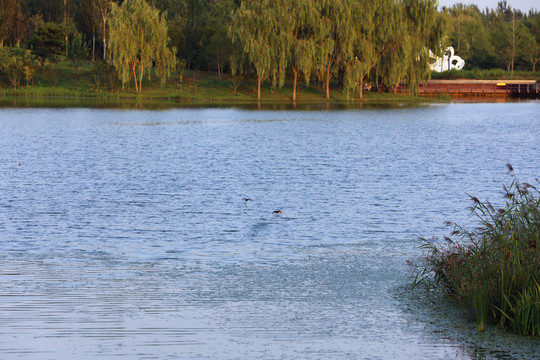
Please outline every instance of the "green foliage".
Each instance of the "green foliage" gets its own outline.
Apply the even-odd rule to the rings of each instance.
[[[488,39],[484,30],[484,26],[482,22],[482,15],[476,6],[472,5],[466,6],[462,4],[458,4],[447,10],[446,14],[449,24],[449,34],[450,42],[454,47],[457,53],[469,63],[474,53],[478,48],[485,49],[487,45]]]
[[[75,33],[72,37],[69,42],[68,47],[68,59],[74,62],[82,60],[87,58],[90,50],[88,42],[86,40],[84,35],[80,33]]]
[[[68,44],[67,49],[68,59],[71,60],[71,65],[73,69],[73,74],[76,81],[78,80],[79,74],[79,69],[81,65],[83,60],[87,58],[89,53],[89,46],[85,39],[84,35],[80,33],[75,33],[71,38]],[[77,81],[75,85],[77,86]]]
[[[375,23],[377,23],[376,19],[385,18],[391,19],[384,29],[377,29],[372,36],[375,38],[374,57],[379,60],[375,67],[375,73],[376,81],[380,87],[385,88],[394,92],[400,82],[406,83],[413,95],[417,94],[419,82],[429,79],[430,73],[429,65],[433,61],[430,51],[437,55],[441,54],[444,47],[444,40],[446,28],[445,18],[437,12],[436,2],[432,0],[415,0],[404,2],[396,2],[389,0],[384,0],[375,10]]]
[[[63,16],[63,7],[64,3],[63,0],[24,0],[25,5],[26,9],[31,15],[40,14],[43,19],[48,22],[54,22],[61,23]]]
[[[12,23],[11,32],[11,36],[15,45],[18,47],[20,47],[22,41],[27,31],[28,27],[28,20],[27,14],[23,10],[23,5],[19,0],[15,5],[14,11],[14,15]]]
[[[10,33],[10,29],[15,19],[17,8],[17,0],[0,0],[0,47],[3,47],[4,41],[9,38]]]
[[[327,99],[330,99],[330,81],[354,56],[354,39],[355,35],[354,28],[353,8],[354,0],[320,0],[321,25],[320,30],[320,35],[317,36],[320,48],[318,52],[317,71],[319,78],[324,79]]]
[[[98,92],[103,88],[104,88],[108,85],[111,90],[116,88],[117,78],[118,80],[118,74],[115,68],[107,62],[98,60],[99,61],[93,61],[90,71],[93,83],[96,85],[96,89]]]
[[[252,78],[257,78],[257,93],[261,83],[267,80],[272,92],[291,80],[293,102],[301,80],[309,84],[314,81],[324,88],[328,99],[332,88],[339,87],[346,98],[352,93],[361,98],[364,86],[381,91],[394,91],[399,84],[406,84],[414,95],[421,82],[429,79],[430,50],[436,55],[450,44],[466,62],[466,69],[509,69],[537,71],[537,63],[540,58],[540,13],[535,10],[525,14],[515,10],[516,24],[513,28],[514,10],[504,1],[494,9],[480,9],[476,6],[459,4],[438,12],[434,0],[151,0],[138,24],[129,16],[113,26],[111,12],[113,8],[126,8],[136,0],[80,0],[64,2],[60,0],[0,0],[0,45],[24,46],[31,50],[45,72],[45,65],[61,59],[62,49],[77,70],[80,61],[69,54],[83,43],[65,34],[83,34],[90,43],[82,52],[90,51],[94,60],[99,53],[106,60],[110,51],[109,36],[134,44],[157,39],[163,44],[155,56],[147,56],[148,47],[128,57],[141,59],[140,64],[134,65],[117,57],[116,62],[125,87],[132,79],[138,93],[144,76],[157,75],[163,83],[175,66],[174,56],[185,59],[187,70],[199,69],[217,72],[219,79],[223,76],[232,81],[234,88]],[[144,36],[135,36],[135,29],[125,37],[117,33],[128,28],[127,24],[136,25]],[[138,51],[136,46],[118,46],[116,50],[125,53]]]
[[[186,64],[187,63],[185,59],[179,58],[176,59],[176,63],[175,65],[177,73],[179,77],[179,81],[182,82],[183,80],[183,75],[185,70]]]
[[[510,71],[513,67],[519,69],[530,69],[531,64],[534,70],[538,58],[537,49],[540,44],[540,13],[535,10],[526,15],[517,10],[510,7],[507,2],[499,2],[497,9],[486,9],[482,12],[476,5],[468,5],[458,4],[444,10],[444,15],[449,23],[448,32],[450,43],[455,49],[457,54],[465,60],[467,68],[478,68],[485,69],[498,68]],[[527,35],[532,34],[532,39]],[[513,24],[515,15],[515,25]]]
[[[488,318],[488,303],[489,301],[488,294],[484,288],[479,288],[472,292],[470,301],[471,301],[476,320],[477,326],[479,332],[485,331],[487,316]]]
[[[30,40],[30,45],[32,48],[32,52],[43,68],[46,61],[53,62],[57,62],[57,56],[62,53],[62,49],[64,45],[65,29],[56,23],[52,22],[46,22],[48,23],[41,22]]]
[[[109,19],[110,23],[110,35],[111,62],[117,70],[124,86],[133,78],[137,94],[142,92],[142,82],[144,75],[150,76],[150,71],[154,63],[158,76],[163,84],[176,63],[174,52],[168,48],[168,42],[167,25],[164,16],[159,14],[158,10],[153,8],[143,0],[125,0],[120,7],[113,2]]]
[[[430,67],[432,60],[430,53],[431,50],[437,55],[441,56],[444,48],[442,45],[445,33],[445,19],[437,13],[437,0],[412,0],[405,3],[405,10],[407,22],[407,39],[409,51],[408,52],[409,57],[404,65],[406,69],[405,75],[405,79],[410,91],[413,95],[417,95],[419,84],[422,80],[428,80],[431,72]]]
[[[234,44],[244,51],[249,62],[254,66],[257,76],[257,99],[261,99],[261,82],[272,77],[274,83],[283,83],[286,66],[290,49],[286,44],[288,39],[284,19],[287,1],[283,0],[245,0],[234,15],[233,19],[228,31],[230,37]],[[237,57],[234,61],[241,61],[241,57]]]
[[[357,91],[360,99],[363,99],[363,83],[365,78],[374,67],[380,57],[376,50],[375,33],[378,31],[375,25],[376,20],[375,17],[376,9],[383,4],[379,1],[360,1],[354,4],[353,13],[353,17],[357,20],[353,23],[355,35],[353,45],[353,52],[354,58],[350,58],[344,62],[345,75],[344,78],[344,86],[347,91]]]
[[[524,289],[519,296],[515,297],[514,305],[511,309],[513,314],[512,322],[514,331],[521,335],[525,335],[540,336],[540,285],[537,283],[528,289]]]
[[[512,296],[512,301],[506,298],[508,310],[505,309],[508,313],[501,311],[501,312],[510,322],[515,333],[522,335],[540,336],[540,284],[536,283],[529,288],[524,289],[517,295]]]
[[[237,7],[234,0],[209,0],[205,2],[205,10],[201,17],[203,28],[201,43],[202,47],[200,54],[201,67],[205,66],[209,69],[216,69],[220,78],[229,64],[230,55],[233,50],[233,45],[227,35],[227,29],[232,19],[233,12]]]
[[[506,67],[507,71],[510,71],[513,62],[515,58],[513,36],[513,27],[512,23],[505,21],[505,16],[504,12],[498,11],[493,11],[491,15],[491,20],[489,24],[490,42],[495,51],[499,54],[498,63],[498,67]]]
[[[533,73],[536,69],[536,65],[540,58],[540,44],[531,30],[523,23],[519,25],[517,32],[517,44],[519,53],[523,58],[527,62],[531,63]]]
[[[288,3],[287,16],[286,22],[289,26],[287,28],[288,43],[290,47],[290,67],[293,74],[293,93],[292,100],[296,102],[299,74],[303,77],[308,86],[317,63],[316,59],[320,57],[317,52],[322,49],[317,45],[321,41],[320,12],[320,8],[314,0],[300,0]]]
[[[15,89],[21,87],[22,79],[26,80],[27,86],[32,79],[35,69],[34,64],[27,50],[15,48],[12,48],[7,51],[0,51],[0,80],[4,80],[1,82],[7,82]]]
[[[522,334],[538,335],[539,304],[540,256],[540,192],[537,187],[524,183],[519,183],[513,174],[513,181],[509,187],[504,187],[506,203],[504,207],[496,209],[488,202],[484,203],[473,197],[473,215],[479,220],[480,228],[472,230],[465,229],[456,224],[450,238],[446,236],[447,246],[438,245],[433,241],[423,239],[426,253],[416,268],[416,281],[441,288],[449,296],[460,302],[470,305],[476,316],[479,330],[484,330],[486,321],[496,322],[503,328],[509,319],[515,331]],[[514,169],[508,165],[512,175]]]

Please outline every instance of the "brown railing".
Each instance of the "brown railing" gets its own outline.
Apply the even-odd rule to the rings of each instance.
[[[418,93],[427,95],[444,94],[462,96],[487,96],[491,95],[496,96],[517,96],[540,97],[540,83],[508,83],[510,84],[502,83],[497,84],[495,83],[476,84],[472,83],[459,83],[430,83],[426,85],[420,85]],[[403,85],[397,87],[397,93],[408,93],[409,89]]]
[[[534,83],[530,84],[507,84],[506,86],[509,93],[516,94],[539,94],[540,92],[540,83]]]

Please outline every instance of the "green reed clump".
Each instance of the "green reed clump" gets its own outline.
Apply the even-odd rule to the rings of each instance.
[[[515,332],[521,335],[527,335],[540,336],[540,284],[536,284],[528,289],[524,289],[519,295],[513,297],[513,302],[508,301],[512,316],[504,315],[509,319],[512,324],[512,327]]]
[[[507,164],[512,180],[509,187],[504,186],[505,205],[497,210],[488,202],[481,202],[478,198],[471,196],[473,202],[472,213],[480,223],[478,228],[470,230],[450,222],[446,225],[454,227],[451,236],[445,237],[446,245],[422,238],[423,242],[424,256],[414,265],[415,284],[423,283],[441,289],[450,297],[469,306],[474,312],[479,331],[483,331],[487,322],[496,323],[501,327],[512,327],[516,333],[539,336],[540,322],[540,230],[540,195],[539,188],[530,184],[518,182],[511,166]]]

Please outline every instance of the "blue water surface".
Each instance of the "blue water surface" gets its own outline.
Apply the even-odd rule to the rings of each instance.
[[[513,181],[505,166],[511,162],[520,181],[534,182],[540,170],[540,108],[538,102],[492,104],[451,104],[396,108],[306,111],[245,110],[236,108],[147,111],[75,108],[57,109],[0,109],[0,348],[1,359],[256,359],[478,359],[535,358],[540,344],[536,339],[523,339],[491,329],[488,335],[468,333],[469,319],[458,321],[440,309],[440,324],[433,324],[433,310],[417,307],[406,285],[411,283],[406,260],[420,257],[418,236],[447,235],[446,219],[474,227],[474,219],[469,218],[469,193],[495,204],[502,203],[502,185]]]

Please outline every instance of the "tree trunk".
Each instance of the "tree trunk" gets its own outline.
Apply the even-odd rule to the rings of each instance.
[[[139,76],[139,83],[138,92],[139,94],[142,93],[142,82],[144,75],[144,65],[141,61]]]
[[[103,24],[103,60],[106,60],[106,26],[107,18],[106,13],[104,9],[101,9],[101,12]]]
[[[218,72],[218,76],[220,80],[221,78],[221,64],[220,57],[219,48],[216,48],[216,57]]]
[[[95,59],[95,34],[93,31],[92,36],[92,61],[96,60]]]
[[[261,78],[259,73],[257,70],[257,99],[260,100],[261,98]]]
[[[512,52],[511,71],[511,78],[513,78],[514,67],[515,51],[516,40],[515,33],[515,8],[513,12],[512,32]]]
[[[137,94],[138,92],[139,94],[138,84],[138,80],[137,78],[136,67],[134,63],[132,66],[133,76],[134,74],[134,80]]]
[[[331,63],[329,62],[326,67],[326,80],[325,78],[326,84],[326,99],[329,100],[330,98],[330,78],[331,76],[330,71],[331,67]]]
[[[364,79],[363,75],[360,79],[359,84],[359,90],[358,88],[359,95],[359,99],[363,99],[363,77]]]
[[[297,85],[298,71],[294,65],[292,68],[292,69],[294,77],[293,80],[293,99],[292,97],[293,102],[296,102],[297,94]]]

